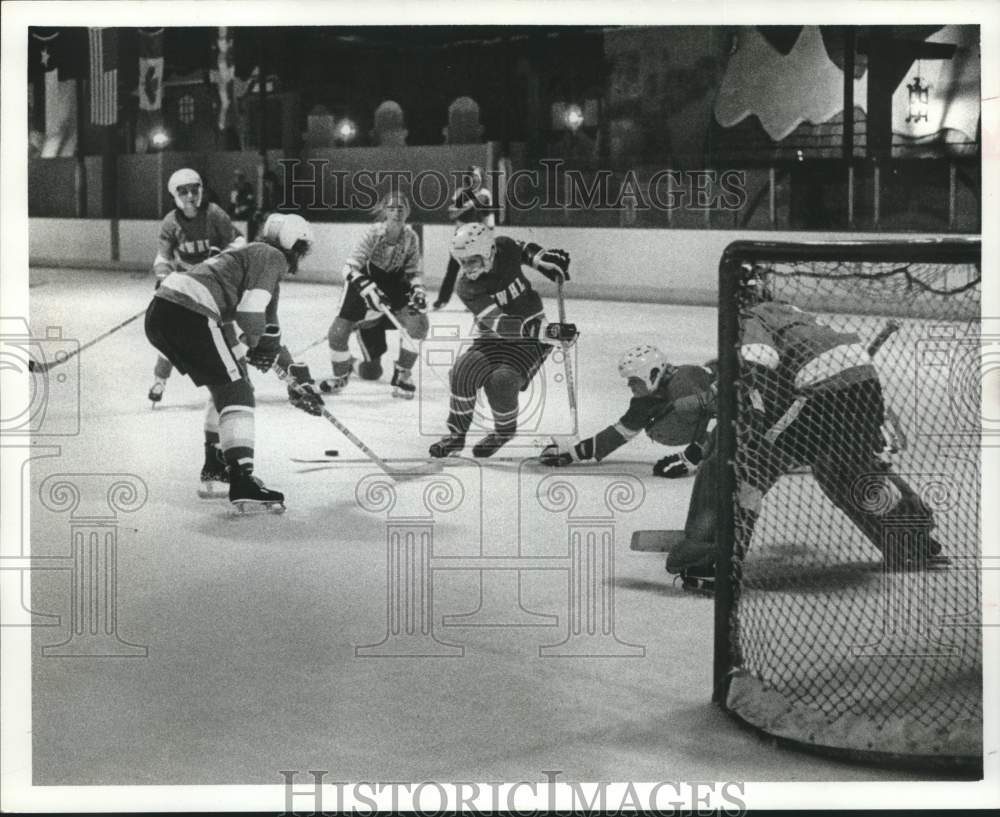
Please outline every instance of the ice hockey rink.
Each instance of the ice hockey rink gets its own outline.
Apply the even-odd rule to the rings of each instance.
[[[504,461],[459,461],[435,476],[393,484],[330,423],[291,408],[278,379],[257,373],[256,469],[267,484],[286,493],[287,513],[235,516],[227,501],[197,499],[206,393],[175,373],[155,411],[146,398],[155,357],[138,319],[55,371],[77,379],[79,400],[50,401],[51,421],[79,419],[79,435],[44,440],[31,463],[31,556],[65,558],[81,519],[58,490],[59,474],[83,488],[82,504],[104,501],[110,481],[128,486],[110,525],[117,537],[117,563],[109,577],[113,634],[104,633],[102,658],[61,656],[71,628],[96,618],[70,586],[68,570],[33,570],[32,764],[35,785],[279,784],[281,769],[330,769],[329,780],[544,780],[543,770],[559,770],[561,780],[889,781],[926,779],[926,774],[848,763],[782,748],[735,723],[711,703],[713,602],[672,585],[662,554],[630,551],[632,530],[683,527],[691,481],[654,478],[651,464],[668,452],[642,436],[600,463],[553,470],[510,457],[537,453],[537,440],[552,434],[593,434],[623,414],[630,396],[615,367],[621,352],[643,341],[659,345],[674,363],[702,363],[716,355],[716,314],[713,308],[569,299],[566,314],[582,331],[574,353],[580,427],[573,428],[562,365],[550,360],[539,387],[521,397],[529,407],[516,448],[503,449]],[[431,313],[432,335],[421,356],[417,401],[392,400],[387,373],[379,383],[353,379],[345,393],[326,400],[331,411],[376,452],[402,466],[425,459],[428,445],[445,432],[447,363],[469,321],[454,298],[448,310]],[[50,326],[83,343],[145,307],[153,288],[148,275],[35,268],[30,279],[31,331],[40,338]],[[292,281],[282,287],[280,311],[285,343],[294,354],[326,335],[340,288]],[[582,565],[570,556],[572,535],[610,544],[612,558]],[[318,378],[329,372],[325,341],[301,355]],[[331,448],[340,452],[333,463],[293,462],[322,457]],[[392,332],[386,369],[398,347]]]

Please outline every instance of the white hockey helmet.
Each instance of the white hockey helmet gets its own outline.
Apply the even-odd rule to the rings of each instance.
[[[664,353],[654,346],[643,344],[626,351],[619,360],[618,369],[621,376],[627,379],[637,378],[644,382],[650,391],[655,390],[665,375],[673,371],[674,367],[669,363]]]
[[[178,192],[178,188],[196,184],[198,187],[196,199],[194,203],[195,208],[200,207],[203,193],[203,183],[199,174],[191,168],[183,168],[174,172],[170,177],[167,184],[168,190],[174,200],[177,207],[183,210],[185,203],[180,197]]]
[[[452,256],[460,265],[463,273],[469,278],[473,280],[492,269],[495,247],[493,231],[490,226],[476,222],[464,224],[456,231],[452,239],[450,251]]]
[[[314,241],[314,233],[310,224],[302,217],[296,214],[273,213],[268,216],[261,230],[260,240],[270,244],[288,252],[293,252],[300,258],[309,252]]]

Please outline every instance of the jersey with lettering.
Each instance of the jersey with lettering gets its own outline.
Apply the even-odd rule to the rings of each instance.
[[[210,202],[207,206],[199,208],[194,217],[189,219],[178,209],[171,210],[162,221],[159,234],[157,264],[162,260],[173,265],[188,269],[208,258],[211,248],[223,250],[242,237],[224,210]]]
[[[462,274],[457,283],[456,292],[463,303],[475,316],[476,329],[484,336],[522,337],[521,327],[523,323],[543,316],[544,312],[541,298],[531,285],[522,268],[530,265],[531,261],[523,243],[504,236],[494,239],[495,251],[492,269],[473,280]]]
[[[167,276],[153,295],[180,305],[221,322],[236,320],[247,334],[260,335],[265,323],[277,323],[277,305],[280,279],[289,267],[283,252],[268,244],[255,242],[211,257],[189,270],[176,271]]]

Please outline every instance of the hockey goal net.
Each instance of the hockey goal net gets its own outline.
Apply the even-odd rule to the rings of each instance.
[[[740,242],[728,246],[720,263],[718,475],[715,700],[738,719],[780,739],[837,754],[930,766],[982,767],[982,671],[980,579],[980,241],[956,240],[799,244]],[[845,335],[855,334],[877,369],[881,387],[853,388],[830,413],[819,410],[792,377],[782,377],[783,356],[763,397],[745,345],[761,295],[771,304],[786,302],[815,315],[817,322]],[[885,444],[877,454],[871,454],[874,424]],[[929,556],[939,543],[946,561]],[[911,562],[883,555],[913,553]]]

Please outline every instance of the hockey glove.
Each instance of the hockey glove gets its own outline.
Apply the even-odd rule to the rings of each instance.
[[[544,448],[538,460],[545,466],[562,467],[575,462],[592,459],[594,455],[594,438],[588,438],[576,443],[567,450],[562,450],[558,443],[554,442]]]
[[[268,324],[258,342],[255,346],[249,349],[247,356],[248,363],[266,374],[271,369],[277,357],[281,347],[281,331],[279,326],[275,324]]]
[[[422,285],[417,284],[412,287],[409,298],[409,305],[412,310],[420,314],[426,314],[428,310],[426,291]]]
[[[543,249],[536,254],[533,259],[533,267],[554,282],[559,280],[568,281],[570,277],[568,271],[570,260],[569,252],[559,249]]]
[[[653,475],[672,479],[686,476],[694,472],[702,458],[702,450],[700,444],[692,443],[682,452],[673,454],[663,458],[654,465]]]
[[[366,273],[358,272],[349,278],[349,283],[355,286],[369,309],[379,311],[381,306],[385,300],[385,296],[372,278],[370,278]]]
[[[309,414],[316,416],[321,415],[324,405],[322,398],[315,387],[314,380],[306,364],[292,363],[288,368],[288,374],[294,381],[288,385],[288,395],[291,405]]]
[[[526,322],[522,326],[522,337],[531,338],[550,345],[557,345],[563,343],[573,343],[579,335],[576,325],[571,323],[550,323],[543,318],[539,318]]]

